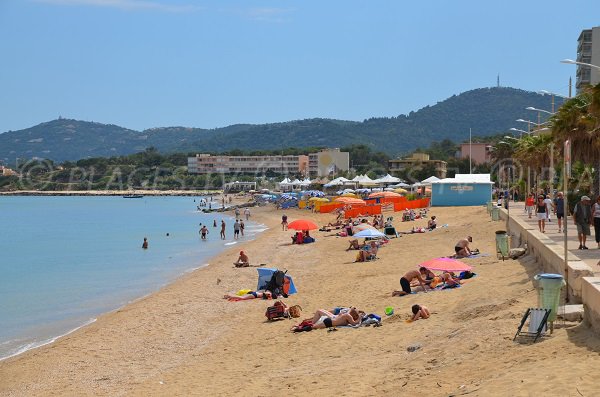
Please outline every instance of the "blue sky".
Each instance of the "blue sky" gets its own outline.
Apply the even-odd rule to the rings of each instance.
[[[170,126],[213,128],[239,123],[265,123],[317,117],[356,120],[409,113],[470,89],[495,86],[498,73],[501,85],[535,91],[547,90],[567,95],[569,77],[575,74],[575,66],[558,63],[562,58],[576,58],[576,40],[581,30],[600,25],[600,1],[580,1],[546,0],[497,2],[466,0],[403,1],[399,0],[360,1],[350,0],[293,1],[109,0],[0,0],[0,132],[25,128],[60,117],[115,124],[134,129]]]

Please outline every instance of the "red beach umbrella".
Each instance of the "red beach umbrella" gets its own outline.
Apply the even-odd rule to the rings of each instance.
[[[424,267],[431,270],[436,270],[443,271],[454,272],[471,271],[472,267],[462,262],[455,259],[449,258],[436,258],[424,262],[419,265],[419,267]]]
[[[288,226],[289,229],[300,230],[314,230],[320,228],[314,222],[307,220],[296,220],[291,222],[290,222]]]

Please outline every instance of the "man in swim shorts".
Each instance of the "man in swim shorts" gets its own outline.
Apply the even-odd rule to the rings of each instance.
[[[201,229],[200,230],[201,238],[202,240],[206,240],[206,236],[208,233],[209,232],[207,227],[205,226],[207,225],[203,225]]]
[[[467,257],[471,255],[471,251],[469,247],[469,243],[473,241],[471,236],[468,236],[458,241],[455,246],[455,253],[457,257]]]
[[[418,270],[412,270],[408,272],[400,279],[401,291],[394,291],[391,296],[401,296],[413,293],[412,292],[411,283],[415,279],[419,282],[420,286],[424,292],[427,292],[424,278],[426,278],[427,274],[427,269],[424,267],[422,267]]]

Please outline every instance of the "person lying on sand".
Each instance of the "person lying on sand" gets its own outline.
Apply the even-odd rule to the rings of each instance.
[[[468,236],[458,241],[455,245],[455,257],[457,258],[461,258],[470,256],[472,252],[471,251],[469,247],[469,243],[473,241],[471,236]]]
[[[272,299],[272,293],[269,291],[251,291],[246,294],[240,296],[236,294],[228,294],[224,295],[224,299],[228,299],[230,301],[236,301],[256,299]]]
[[[244,251],[240,251],[239,257],[236,262],[232,263],[237,267],[247,267],[251,264],[249,262],[249,258],[247,255]]]
[[[422,305],[414,304],[411,309],[413,314],[411,321],[415,321],[419,319],[420,318],[425,319],[429,318],[430,314],[428,308]]]
[[[313,324],[311,329],[320,329],[340,326],[360,324],[362,320],[361,313],[353,306],[348,312],[340,312],[340,314],[336,315],[324,309],[320,309],[316,311],[312,319],[308,319]]]
[[[427,273],[427,269],[421,266],[419,270],[412,270],[406,273],[400,280],[400,284],[402,288],[402,291],[394,291],[391,296],[401,296],[406,295],[412,293],[411,282],[416,279],[418,282],[421,289],[425,292],[427,291],[424,278],[426,277]]]

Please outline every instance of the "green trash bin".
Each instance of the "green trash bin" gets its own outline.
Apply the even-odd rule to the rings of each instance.
[[[499,216],[499,209],[496,205],[495,207],[492,207],[491,214],[492,220],[494,221],[498,221],[500,219]]]
[[[502,230],[498,231],[496,231],[496,252],[500,254],[501,255],[503,259],[508,256],[509,252],[509,238],[506,231]]]
[[[559,274],[543,273],[535,276],[534,279],[538,281],[538,304],[540,308],[549,309],[551,310],[548,320],[550,322],[556,321],[557,311],[559,305],[561,289],[566,284],[562,275]]]

